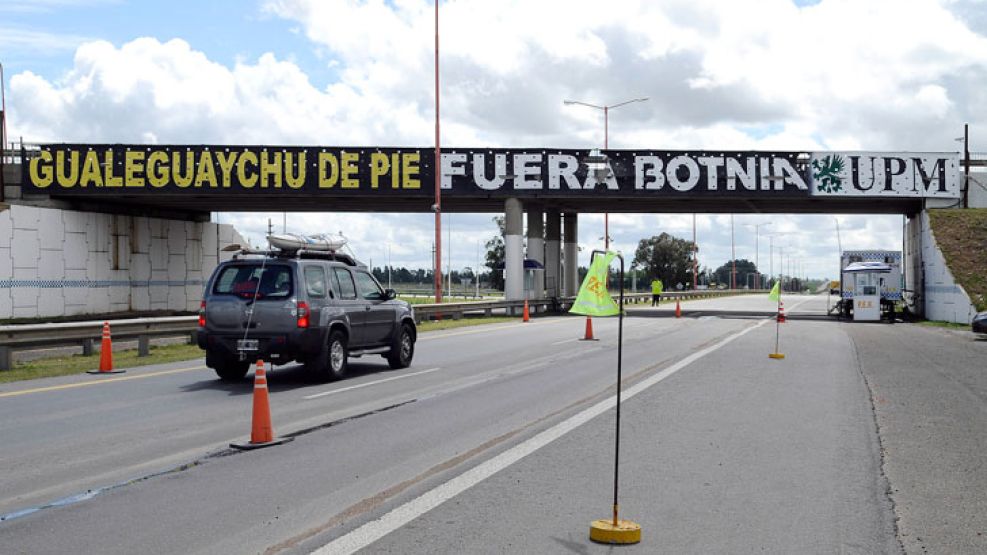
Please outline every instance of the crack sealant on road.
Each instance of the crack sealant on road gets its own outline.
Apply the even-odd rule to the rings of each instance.
[[[114,490],[160,477],[183,472],[202,465],[212,460],[236,455],[245,454],[249,452],[231,448],[224,448],[187,463],[175,467],[145,475],[107,486],[94,488],[40,505],[0,515],[0,523],[4,523],[49,509],[64,507],[90,500],[98,496]],[[415,402],[419,399],[410,399],[381,408],[295,431],[284,435],[283,437],[293,439],[317,431],[398,408]]]

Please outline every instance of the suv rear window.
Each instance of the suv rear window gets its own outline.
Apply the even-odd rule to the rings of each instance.
[[[291,268],[284,265],[265,265],[257,264],[243,265],[227,265],[217,277],[213,290],[214,294],[230,294],[246,298],[252,298],[256,291],[257,299],[284,299],[292,296],[293,284]]]

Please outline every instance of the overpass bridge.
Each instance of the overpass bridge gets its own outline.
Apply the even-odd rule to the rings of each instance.
[[[929,198],[955,202],[961,196],[958,153],[679,151],[467,148],[442,150],[441,210],[452,212],[503,212],[505,200],[514,198],[564,212],[843,213],[918,213]],[[188,212],[271,210],[272,202],[285,211],[356,211],[429,212],[434,202],[434,149],[419,148],[56,144],[22,150],[9,173],[11,185],[19,185],[23,199],[51,199],[78,205],[95,202],[108,209],[167,209]]]
[[[970,190],[960,171],[969,169],[958,153],[898,152],[718,151],[443,148],[438,183],[433,148],[291,146],[46,144],[19,148],[6,157],[2,203],[48,212],[12,214],[11,255],[15,277],[30,274],[31,253],[12,236],[23,235],[41,251],[50,250],[60,225],[66,244],[79,241],[79,218],[68,213],[102,214],[99,223],[87,222],[85,231],[114,273],[145,264],[147,257],[166,260],[169,268],[184,257],[185,279],[157,269],[157,280],[135,267],[129,282],[158,282],[157,288],[185,288],[181,309],[193,310],[202,281],[221,256],[220,246],[236,240],[235,231],[208,224],[210,211],[315,211],[432,212],[439,189],[441,212],[504,212],[506,223],[506,298],[523,299],[523,260],[528,257],[545,265],[544,275],[536,275],[533,297],[572,295],[577,288],[578,213],[583,212],[668,213],[827,213],[902,214],[906,216],[906,275],[909,284],[922,283],[934,245],[923,210],[970,204],[987,206],[987,196]],[[59,265],[37,263],[34,284],[59,273]],[[0,292],[0,318],[17,313],[24,300],[12,300],[8,310]],[[71,268],[101,273],[76,260]],[[527,254],[521,248],[527,214]],[[956,285],[935,289],[952,296]],[[70,262],[60,265],[67,277]]]

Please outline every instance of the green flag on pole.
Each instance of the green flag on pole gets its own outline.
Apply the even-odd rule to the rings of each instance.
[[[772,289],[769,294],[768,299],[774,301],[780,301],[780,290],[779,288],[780,282],[776,281]]]
[[[595,257],[581,286],[576,299],[570,311],[572,313],[590,316],[611,316],[619,314],[620,309],[607,290],[607,274],[610,263],[616,257],[616,253],[609,251],[605,255]]]

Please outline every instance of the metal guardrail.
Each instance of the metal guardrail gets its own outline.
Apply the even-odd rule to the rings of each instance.
[[[88,321],[84,322],[16,325],[0,326],[0,371],[12,369],[13,363],[13,351],[26,349],[81,345],[85,355],[94,353],[96,342],[101,341],[103,321]],[[192,338],[197,328],[197,316],[164,317],[110,320],[113,340],[138,340],[138,356],[148,355],[150,338],[184,336]],[[517,314],[523,309],[524,301],[491,300],[470,302],[413,305],[417,322],[433,319],[440,315],[445,318],[459,319],[468,314],[492,315],[495,310],[504,310],[509,314]],[[707,291],[672,292],[662,294],[662,300],[709,298],[749,293],[763,293],[764,291],[749,291],[711,290]],[[565,298],[528,300],[529,310],[535,313],[567,310],[574,300],[574,296]],[[625,301],[633,304],[651,300],[651,293],[625,293]]]
[[[13,351],[26,349],[81,345],[83,349],[83,354],[88,355],[94,353],[96,343],[101,340],[103,321],[89,321],[85,322],[16,325],[0,326],[0,371],[12,369],[13,363]],[[113,340],[138,340],[138,356],[147,356],[151,338],[187,335],[191,338],[197,327],[198,316],[181,316],[177,317],[166,317],[110,320]]]
[[[516,314],[523,309],[525,300],[508,301],[504,300],[494,300],[459,303],[423,304],[413,305],[416,322],[420,323],[425,320],[436,319],[440,314],[442,318],[450,318],[457,320],[468,314],[482,314],[486,316],[492,315],[494,310],[504,310],[509,314]],[[661,300],[684,300],[758,293],[762,293],[766,291],[754,290],[707,290],[703,291],[664,292],[661,296]],[[574,296],[555,299],[528,299],[529,310],[535,313],[568,310],[574,301]],[[650,301],[653,296],[649,293],[625,293],[625,302],[633,304]]]

